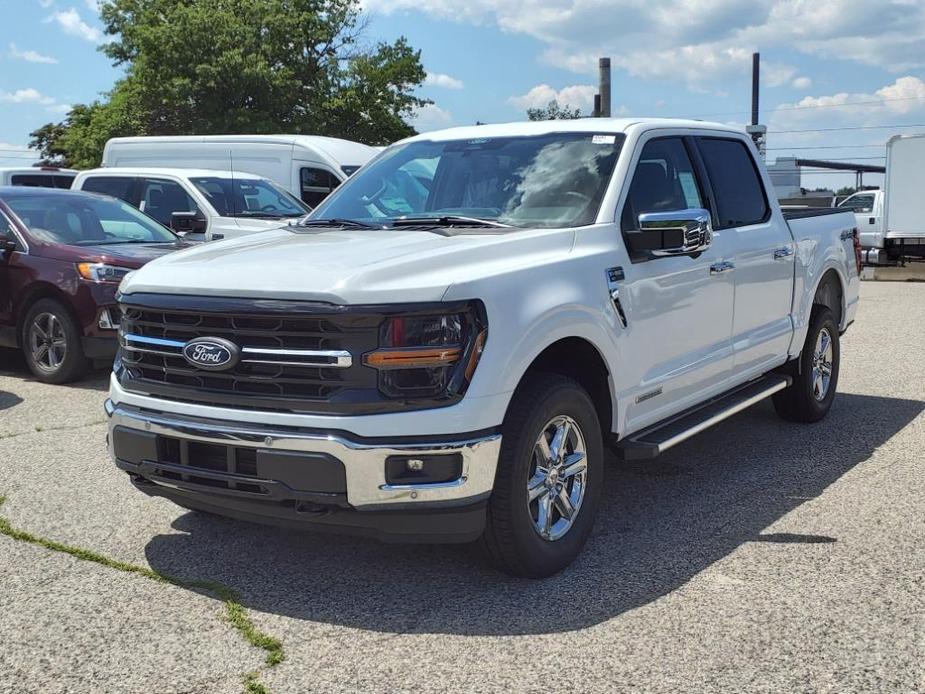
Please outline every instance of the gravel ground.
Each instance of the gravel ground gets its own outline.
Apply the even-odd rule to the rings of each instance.
[[[537,583],[506,578],[480,565],[465,547],[406,546],[277,530],[192,513],[137,493],[108,460],[104,446],[104,376],[67,389],[34,383],[14,352],[0,352],[0,494],[8,497],[0,514],[17,528],[190,580],[209,579],[234,588],[259,630],[281,639],[287,660],[259,675],[271,692],[412,691],[862,692],[925,692],[925,348],[925,284],[864,282],[859,319],[845,337],[839,398],[828,419],[812,427],[781,422],[768,404],[758,405],[649,463],[615,463],[608,469],[606,499],[594,534],[578,563],[559,576]],[[265,655],[226,623],[221,602],[203,593],[160,583],[0,536],[0,692],[241,692],[245,673],[261,667]]]

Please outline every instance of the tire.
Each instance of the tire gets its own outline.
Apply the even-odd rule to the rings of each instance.
[[[514,576],[533,578],[549,577],[567,567],[579,554],[592,530],[603,484],[603,445],[600,425],[593,403],[585,390],[574,380],[554,374],[539,374],[522,384],[515,393],[502,426],[502,442],[494,490],[489,501],[487,525],[479,544],[482,551],[496,568]],[[537,465],[541,431],[553,457],[559,449],[553,435],[567,429],[564,463],[547,469],[557,471],[546,476]],[[551,500],[556,483],[561,485],[568,502]],[[564,515],[562,509],[570,506],[576,510],[570,522]],[[529,502],[528,485],[531,481],[538,497]],[[577,454],[583,446],[585,467],[582,472]],[[541,506],[548,511],[549,523],[542,523]]]
[[[21,345],[26,362],[36,379],[45,383],[62,384],[77,380],[84,376],[90,367],[90,362],[84,355],[81,340],[81,332],[68,310],[59,302],[53,299],[42,299],[33,304],[26,315],[21,332]]]
[[[808,423],[817,422],[826,416],[835,398],[840,366],[840,344],[838,327],[831,309],[817,305],[812,312],[806,340],[799,358],[791,386],[773,395],[772,399],[777,414],[785,420]],[[821,361],[819,355],[820,347],[825,347]]]

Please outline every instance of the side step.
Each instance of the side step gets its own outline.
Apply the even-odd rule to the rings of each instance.
[[[632,460],[650,459],[721,421],[743,410],[777,392],[789,386],[792,380],[789,376],[770,374],[719,395],[695,407],[629,436],[617,443],[617,449],[621,451],[625,459]]]

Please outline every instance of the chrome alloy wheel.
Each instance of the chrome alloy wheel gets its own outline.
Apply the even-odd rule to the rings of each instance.
[[[555,417],[545,425],[535,443],[533,451],[532,474],[527,484],[528,496],[528,509],[535,531],[545,540],[554,541],[563,537],[573,525],[580,511],[586,488],[586,444],[580,429],[574,419],[565,415]]]
[[[65,359],[67,351],[66,335],[61,321],[53,313],[45,312],[37,315],[30,326],[28,333],[28,343],[32,359],[38,368],[47,372],[53,372],[57,370]]]
[[[827,328],[823,328],[817,337],[812,360],[812,389],[813,395],[818,402],[824,400],[829,390],[833,369],[834,353],[831,335]]]

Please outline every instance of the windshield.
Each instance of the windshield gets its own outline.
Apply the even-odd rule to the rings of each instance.
[[[341,218],[373,223],[384,223],[403,217],[442,217],[455,216],[483,219],[521,227],[553,227],[586,225],[594,223],[623,141],[623,135],[584,133],[554,133],[540,136],[489,138],[442,142],[418,141],[390,148],[380,157],[357,172],[319,206],[312,215],[313,219]]]
[[[198,177],[189,179],[208,200],[220,216],[228,217],[291,218],[305,216],[311,210],[293,196],[270,181],[263,179],[238,179],[211,177]]]
[[[56,194],[51,192],[46,195],[34,194],[26,195],[6,194],[4,200],[37,240],[72,245],[105,245],[125,243],[174,243],[178,238],[170,231],[132,206],[119,200],[88,194]]]

